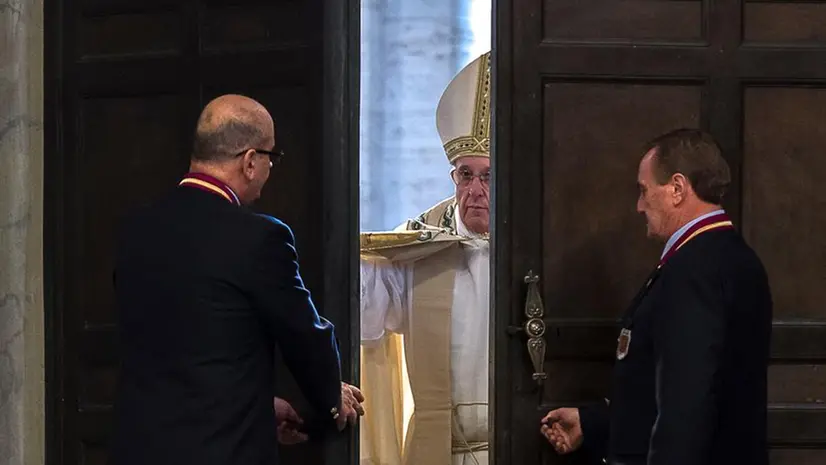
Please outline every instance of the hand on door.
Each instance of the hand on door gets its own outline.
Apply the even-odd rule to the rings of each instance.
[[[342,383],[341,391],[342,395],[341,410],[340,415],[336,418],[337,426],[340,431],[344,429],[347,425],[354,426],[359,416],[364,416],[364,409],[362,405],[365,399],[362,393],[357,387],[346,383]]]
[[[542,425],[540,430],[543,435],[559,454],[567,454],[575,451],[579,449],[583,442],[583,435],[580,422],[579,410],[576,408],[561,408],[549,412],[541,421]]]

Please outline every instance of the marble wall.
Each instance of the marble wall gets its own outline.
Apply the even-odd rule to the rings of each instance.
[[[485,3],[490,9],[490,0],[363,0],[361,6],[360,193],[360,226],[362,231],[390,229],[453,194],[454,186],[449,177],[450,169],[437,131],[435,110],[442,93],[450,81],[460,69],[475,58],[475,40],[471,15],[474,2]],[[489,20],[486,31],[489,38]]]
[[[43,169],[43,0],[0,0],[0,465],[36,465],[44,462],[44,317],[42,269]]]

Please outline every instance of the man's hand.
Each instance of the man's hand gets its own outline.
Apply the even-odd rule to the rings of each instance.
[[[302,443],[308,440],[307,434],[298,431],[295,424],[286,421],[280,423],[277,428],[277,434],[279,443],[283,445],[292,445]]]
[[[356,424],[358,417],[364,415],[364,410],[361,404],[364,400],[364,396],[358,388],[346,383],[342,383],[341,390],[341,410],[336,421],[339,431],[343,430],[349,423],[352,427]]]
[[[559,454],[567,454],[575,451],[579,449],[583,442],[583,435],[580,422],[579,410],[575,408],[561,408],[549,412],[542,420],[541,432],[543,435]]]
[[[277,423],[281,423],[287,421],[299,424],[303,424],[303,419],[299,416],[290,403],[278,397],[273,397],[273,404]]]
[[[280,398],[274,397],[273,402],[277,425],[277,432],[279,443],[286,445],[298,444],[307,441],[308,437],[306,434],[299,432],[297,428],[303,423],[303,420],[288,402]]]

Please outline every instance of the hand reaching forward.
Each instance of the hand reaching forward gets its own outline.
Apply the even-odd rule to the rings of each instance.
[[[309,440],[307,435],[298,431],[298,427],[303,424],[303,420],[288,402],[278,397],[274,397],[273,402],[277,426],[277,432],[279,443],[286,445],[298,444]]]
[[[543,435],[559,454],[567,454],[576,451],[581,447],[584,438],[581,428],[579,410],[575,408],[561,408],[549,412],[541,421],[542,425],[540,430]]]
[[[299,431],[294,423],[282,422],[277,426],[277,434],[279,443],[283,445],[292,445],[302,443],[308,441],[308,435]]]
[[[341,391],[341,411],[336,421],[339,431],[343,430],[349,423],[352,427],[356,424],[358,417],[364,415],[364,409],[361,403],[365,400],[363,395],[357,387],[342,382]]]

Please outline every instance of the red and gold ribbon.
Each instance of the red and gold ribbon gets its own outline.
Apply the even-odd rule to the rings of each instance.
[[[221,181],[211,176],[201,173],[190,172],[179,182],[179,186],[183,186],[195,188],[221,196],[232,204],[240,205],[240,200],[232,189],[227,185]]]
[[[659,263],[660,267],[678,250],[691,240],[706,232],[714,230],[719,230],[734,229],[734,225],[725,212],[721,212],[705,218],[699,221],[686,230],[665,253]]]

